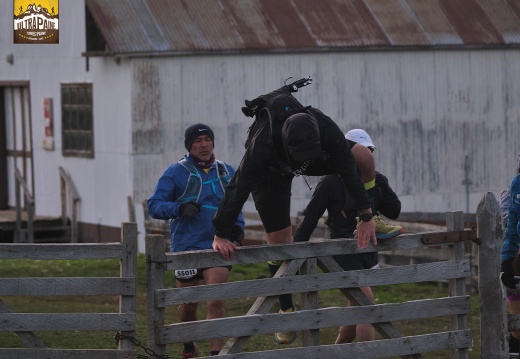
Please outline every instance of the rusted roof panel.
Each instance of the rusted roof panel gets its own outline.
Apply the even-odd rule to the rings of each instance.
[[[520,3],[515,0],[322,0],[213,0],[85,0],[86,4],[109,47],[110,52],[116,54],[140,54],[220,52],[321,50],[367,48],[462,46],[520,46]]]
[[[439,3],[446,16],[453,25],[456,31],[462,39],[464,44],[471,45],[494,44],[504,44],[503,38],[496,27],[491,20],[480,6],[476,0],[439,0]]]
[[[430,45],[430,41],[421,27],[421,23],[417,19],[407,1],[401,0],[388,0],[384,1],[376,0],[366,0],[366,3],[369,4],[373,14],[378,20],[388,37],[392,41],[392,45],[397,46],[405,46],[409,45],[416,46],[423,46]]]
[[[439,3],[440,0],[417,0],[411,1],[409,0],[408,3],[412,12],[415,14],[417,21],[428,38],[430,45],[435,45],[440,46],[444,45],[459,46],[464,44],[461,38],[453,25],[446,16],[442,8]]]
[[[520,43],[520,34],[518,30],[520,15],[520,1],[514,0],[505,1],[501,0],[479,0],[477,1],[491,21],[496,27],[498,31],[502,36],[506,44],[516,44]]]

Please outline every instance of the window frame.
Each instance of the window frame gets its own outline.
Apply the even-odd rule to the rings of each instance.
[[[94,158],[94,132],[93,109],[93,87],[92,83],[61,83],[61,101],[62,155],[65,157],[77,157]]]

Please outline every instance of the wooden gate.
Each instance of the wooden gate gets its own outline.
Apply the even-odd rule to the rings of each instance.
[[[411,249],[427,246],[444,246],[450,253],[450,260],[388,268],[344,272],[330,255],[376,251],[374,245],[362,251],[353,239],[324,240],[281,245],[240,247],[232,261],[225,261],[213,250],[175,253],[164,253],[163,235],[146,235],[148,323],[148,345],[157,355],[165,355],[167,344],[215,338],[229,338],[221,354],[224,358],[327,358],[354,357],[379,358],[397,356],[419,358],[422,353],[441,350],[452,350],[452,358],[467,358],[472,339],[466,318],[470,310],[470,298],[466,295],[465,278],[471,276],[469,260],[464,258],[464,241],[476,239],[476,231],[464,230],[462,211],[447,214],[448,231],[433,232],[403,235],[393,239],[379,241],[377,251]],[[264,262],[283,259],[284,263],[274,278],[270,278],[184,288],[164,288],[164,272],[181,269]],[[258,297],[249,311],[240,316],[185,323],[165,324],[165,308],[192,301],[225,300]],[[449,296],[445,297],[390,304],[373,304],[358,287],[423,282],[449,280]],[[371,322],[384,339],[370,342],[319,346],[319,328]],[[250,337],[261,334],[303,330],[303,347],[263,352],[241,352]],[[451,317],[450,330],[423,335],[403,336],[392,323],[396,321],[433,318],[441,316]],[[302,310],[282,315],[269,312],[277,300],[277,296],[285,293],[302,293]],[[318,291],[337,288],[356,306],[350,307],[318,308]]]
[[[110,359],[137,358],[134,342],[124,337],[135,337],[136,323],[136,281],[137,259],[137,225],[133,223],[124,223],[121,228],[121,243],[81,244],[0,244],[0,259],[46,260],[63,259],[71,260],[94,259],[120,259],[120,277],[27,278],[0,278],[0,296],[91,296],[112,295],[119,296],[119,313],[13,313],[0,298],[0,331],[14,332],[28,348],[14,349],[0,348],[0,358],[21,359],[39,359],[43,358],[62,359]],[[32,332],[41,331],[120,331],[123,337],[119,343],[119,350],[71,349],[49,349],[42,339]]]

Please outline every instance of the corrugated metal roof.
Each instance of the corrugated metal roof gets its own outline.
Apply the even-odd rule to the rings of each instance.
[[[106,42],[110,53],[127,55],[188,53],[270,51],[313,51],[370,48],[470,46],[518,46],[520,42],[520,1],[510,0],[278,0],[84,0]]]

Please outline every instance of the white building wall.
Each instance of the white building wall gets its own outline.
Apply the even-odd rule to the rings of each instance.
[[[248,55],[165,58],[155,60],[161,73],[161,97],[162,128],[165,141],[162,156],[156,155],[153,160],[136,161],[135,173],[147,173],[141,179],[154,184],[166,166],[186,153],[183,144],[183,132],[187,125],[204,121],[215,130],[217,156],[237,166],[244,152],[243,145],[252,119],[244,117],[240,110],[244,99],[250,99],[281,86],[286,77],[298,78],[311,75],[315,82],[294,95],[304,104],[318,107],[335,120],[343,131],[353,128],[364,128],[370,133],[378,148],[375,153],[377,169],[388,176],[391,184],[403,201],[403,212],[437,212],[460,210],[474,212],[483,194],[490,191],[497,195],[502,188],[507,186],[514,172],[516,154],[520,151],[520,77],[519,50],[434,50],[422,51],[327,53],[296,55]],[[303,210],[312,193],[301,177],[294,180],[292,213]],[[146,199],[154,186],[136,181],[136,192]],[[313,188],[318,178],[308,178],[309,185]],[[466,178],[471,181],[467,192],[463,182]],[[249,203],[246,209],[254,210]]]
[[[131,148],[131,113],[130,92],[132,78],[128,61],[122,61],[119,65],[111,58],[91,58],[88,72],[85,57],[81,56],[85,49],[85,9],[83,0],[60,1],[60,44],[13,44],[12,31],[12,2],[6,1],[0,3],[0,83],[7,81],[28,81],[30,88],[33,135],[36,210],[38,215],[60,216],[61,212],[59,166],[63,167],[70,175],[78,190],[81,200],[79,222],[119,227],[121,222],[128,220],[127,196],[132,194],[132,170],[130,158]],[[95,155],[93,159],[62,156],[60,84],[69,82],[93,83],[94,135]],[[46,96],[53,99],[55,151],[43,150],[42,142],[44,135],[43,100]],[[12,65],[5,61],[7,54],[13,54],[14,61]]]

